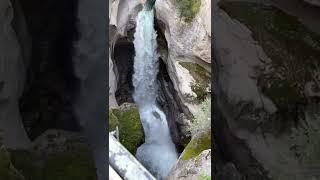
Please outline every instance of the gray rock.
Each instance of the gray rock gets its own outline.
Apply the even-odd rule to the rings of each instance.
[[[320,146],[312,140],[319,136],[319,117],[317,112],[320,106],[317,100],[317,93],[310,90],[310,83],[305,85],[303,81],[298,81],[294,87],[301,94],[305,93],[309,97],[303,96],[304,105],[300,105],[298,101],[293,100],[279,105],[279,100],[285,97],[290,91],[286,90],[281,96],[276,97],[267,93],[261,86],[271,83],[273,79],[265,79],[259,83],[258,81],[264,73],[270,75],[276,74],[281,79],[282,75],[278,74],[274,65],[275,58],[288,50],[279,48],[277,54],[272,56],[258,38],[254,29],[244,23],[244,17],[240,18],[234,14],[235,10],[225,12],[217,6],[217,0],[213,5],[214,10],[213,20],[215,24],[213,30],[215,42],[215,58],[217,62],[218,91],[217,98],[219,109],[221,116],[215,123],[214,130],[217,136],[221,150],[236,166],[240,174],[248,179],[271,179],[275,180],[298,179],[307,179],[320,178],[315,169],[319,169],[320,160],[314,151]],[[299,72],[289,68],[285,72],[287,80],[292,75],[304,70],[307,66],[299,65]],[[242,12],[248,12],[252,4],[238,1],[235,7],[247,3]],[[285,18],[290,18],[283,15],[288,12],[280,8],[277,12],[274,8],[268,7],[270,11],[280,13]],[[289,64],[291,58],[284,58],[282,62]],[[290,12],[290,14],[302,14],[297,12]],[[310,36],[314,37],[309,31],[305,30]],[[282,29],[277,29],[283,33],[287,32]],[[268,27],[276,26],[275,23]],[[280,93],[280,89],[274,93]],[[277,44],[273,44],[275,49]],[[301,54],[306,53],[301,50]],[[303,135],[308,133],[308,137]]]
[[[318,0],[304,0],[305,2],[315,6],[319,6],[320,8],[320,1]]]
[[[197,180],[201,177],[210,177],[212,176],[211,171],[211,149],[210,149],[202,151],[198,156],[197,156],[193,158],[186,161],[187,160],[182,160],[181,157],[179,159],[176,165],[169,175],[167,179],[170,180]]]
[[[23,14],[22,12],[14,13],[14,7],[9,0],[0,1],[0,74],[0,129],[4,135],[2,135],[4,145],[9,148],[25,148],[31,145],[23,125],[20,114],[19,109],[18,101],[23,92],[25,77],[25,64],[29,53],[28,49],[24,49],[26,44],[31,42],[24,42],[29,38],[24,36],[28,36],[25,25]],[[14,30],[13,23],[18,29]],[[15,11],[21,10],[18,7]],[[21,16],[19,17],[14,17],[14,15]],[[18,28],[19,27],[25,27],[23,28]]]

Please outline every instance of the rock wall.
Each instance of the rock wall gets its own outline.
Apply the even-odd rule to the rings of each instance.
[[[318,0],[304,0],[305,2],[315,6],[320,6],[320,1]]]
[[[210,1],[201,1],[200,11],[192,21],[187,23],[183,21],[179,14],[178,7],[175,5],[173,0],[166,1],[158,0],[155,5],[156,15],[156,19],[163,25],[161,30],[164,35],[167,42],[168,54],[164,59],[167,66],[170,77],[172,79],[175,89],[183,103],[188,107],[184,110],[186,114],[190,114],[187,112],[196,113],[197,111],[197,107],[194,103],[190,103],[188,99],[196,98],[197,95],[192,88],[192,84],[194,84],[196,80],[191,74],[189,70],[181,66],[180,62],[192,62],[198,64],[210,72],[211,54],[211,24],[207,17],[210,17],[210,11],[207,10],[210,6]],[[207,84],[203,86],[209,86]]]
[[[28,40],[28,33],[26,30],[23,14],[18,7],[16,8],[9,0],[5,0],[0,2],[0,53],[0,130],[4,145],[10,148],[25,148],[29,146],[30,142],[23,125],[20,114],[18,101],[23,91],[25,81],[26,63],[28,62],[29,50],[26,45],[30,43]],[[19,2],[15,1],[15,5]]]
[[[79,89],[74,107],[77,119],[83,129],[93,153],[98,176],[98,180],[107,179],[107,166],[106,168],[107,160],[106,154],[107,144],[107,133],[105,130],[107,126],[105,121],[106,113],[106,102],[107,92],[105,91],[106,87],[107,59],[108,59],[107,52],[108,45],[107,32],[107,23],[106,19],[108,18],[107,9],[107,2],[98,0],[79,0],[78,11],[78,29],[80,33],[80,38],[75,44],[75,54],[73,58],[73,64],[75,75],[79,80]]]
[[[274,2],[268,1],[261,5],[256,2],[238,1],[214,1],[213,8],[213,19],[215,23],[213,27],[216,67],[215,77],[217,76],[215,91],[218,109],[214,112],[221,115],[215,119],[214,133],[220,150],[219,156],[227,162],[234,163],[241,175],[247,179],[271,179],[278,180],[293,179],[307,179],[320,178],[315,169],[319,168],[319,158],[315,153],[319,145],[312,140],[319,135],[319,117],[316,109],[320,108],[318,97],[314,96],[317,92],[317,78],[314,74],[318,73],[317,57],[319,56],[319,32],[311,31],[307,25],[312,18],[311,13],[315,13],[307,7],[303,7],[301,12],[294,9],[292,4],[285,4],[284,1]],[[309,91],[309,83],[313,85],[311,97]],[[305,42],[305,35],[311,38]],[[221,174],[225,173],[221,167]]]

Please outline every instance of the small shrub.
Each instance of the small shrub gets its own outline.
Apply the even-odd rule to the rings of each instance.
[[[194,119],[191,125],[190,130],[193,137],[197,132],[202,131],[211,127],[211,97],[207,97],[200,105],[200,109],[199,113],[196,114]]]
[[[199,11],[201,3],[200,0],[177,0],[177,5],[180,12],[180,16],[183,17],[186,22],[190,22],[195,16]]]
[[[205,174],[201,174],[199,177],[199,180],[211,180],[211,176]]]

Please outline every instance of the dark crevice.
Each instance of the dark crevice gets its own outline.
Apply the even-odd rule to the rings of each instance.
[[[115,95],[118,105],[120,105],[124,103],[124,102],[133,103],[134,103],[133,96],[133,91],[134,89],[132,81],[133,72],[134,54],[135,52],[133,43],[122,39],[121,39],[116,42],[114,49],[114,63],[117,69],[118,74],[117,91],[116,90]]]
[[[178,121],[179,117],[183,112],[178,98],[177,93],[174,88],[170,77],[167,71],[167,68],[165,64],[161,58],[159,60],[159,70],[158,79],[160,87],[159,94],[158,102],[161,108],[164,112],[166,115],[170,132],[172,140],[176,146],[177,151],[178,153],[182,153],[183,149],[185,148],[185,144],[182,139],[184,138],[180,135],[182,135],[181,130],[179,127]]]
[[[27,74],[25,86],[23,94],[20,100],[20,110],[26,130],[32,140],[48,129],[61,129],[73,131],[80,131],[79,126],[73,113],[73,108],[74,96],[78,83],[73,71],[73,65],[72,61],[73,51],[73,42],[77,40],[78,36],[76,27],[77,15],[77,0],[65,1],[61,2],[57,1],[48,1],[32,0],[27,2],[22,1],[22,8],[26,18],[28,29],[31,35],[32,43],[32,49],[30,61],[27,67]]]

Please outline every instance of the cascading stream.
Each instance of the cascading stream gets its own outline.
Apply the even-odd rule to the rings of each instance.
[[[159,179],[165,178],[168,174],[177,160],[177,155],[174,144],[172,142],[165,114],[157,107],[156,102],[158,91],[157,79],[156,79],[158,71],[158,60],[159,56],[157,52],[157,44],[156,39],[157,35],[154,29],[154,10],[147,6],[138,14],[136,21],[136,31],[134,35],[134,43],[135,51],[133,80],[134,92],[133,96],[135,103],[139,106],[140,117],[143,127],[145,135],[145,143],[140,146],[137,150],[136,157],[145,167]]]

